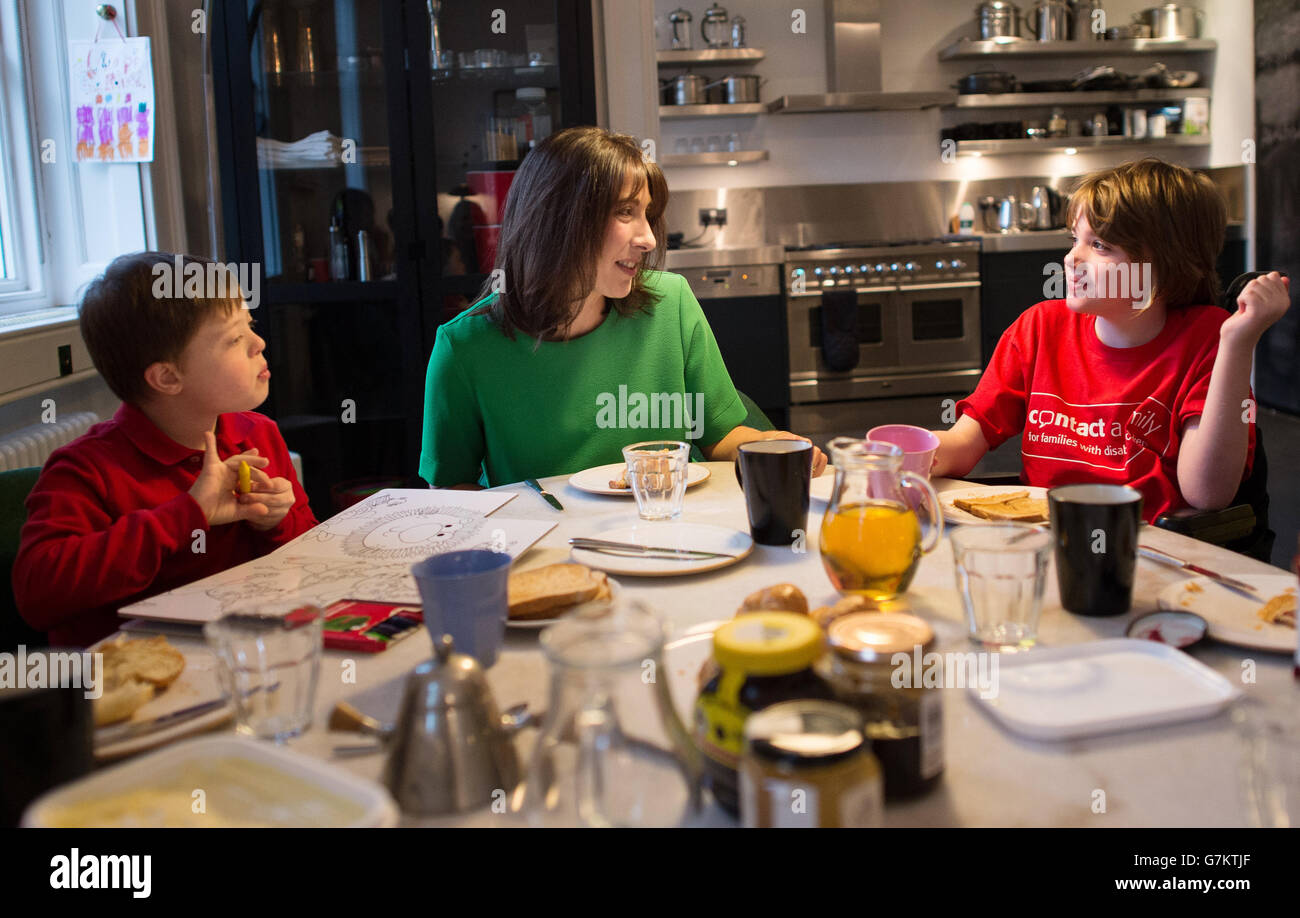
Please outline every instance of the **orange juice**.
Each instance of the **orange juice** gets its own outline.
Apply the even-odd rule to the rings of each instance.
[[[832,583],[841,593],[862,595],[872,599],[892,598],[906,590],[917,568],[921,554],[921,529],[915,512],[905,505],[889,500],[869,500],[861,503],[847,504],[824,516],[820,535],[822,560]]]

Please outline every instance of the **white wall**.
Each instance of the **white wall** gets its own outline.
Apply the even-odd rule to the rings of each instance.
[[[744,147],[770,150],[768,162],[734,167],[671,167],[666,170],[673,189],[1004,177],[1020,175],[1073,175],[1131,157],[1123,151],[1042,155],[962,157],[950,165],[939,160],[939,129],[967,118],[967,112],[920,111],[782,115],[664,121],[656,138],[661,155],[673,153],[678,137],[740,134]],[[1198,69],[1215,93],[1211,111],[1212,145],[1208,148],[1157,150],[1160,156],[1195,166],[1239,165],[1242,141],[1254,135],[1253,0],[1196,0],[1206,11],[1205,36],[1218,40],[1219,51],[1209,54],[1138,57],[1020,60],[1003,66],[1023,80],[1068,77],[1092,63],[1112,62],[1121,70],[1136,70],[1163,58],[1172,69]],[[938,51],[961,37],[976,37],[975,0],[882,0],[883,84],[884,91],[939,90],[985,65],[980,61],[938,62]],[[746,16],[749,44],[768,52],[764,61],[744,69],[767,78],[760,97],[767,101],[785,94],[826,92],[824,4],[811,0],[798,7],[775,0],[728,0],[728,14]],[[695,48],[703,45],[698,31],[706,0],[654,0],[655,24],[644,21],[643,2],[614,0],[606,3],[606,35],[619,34],[625,42],[638,30],[651,43],[656,37],[646,32],[659,25],[659,48],[668,46],[667,12],[683,4],[693,15]],[[636,115],[626,118],[620,95],[610,92],[610,124],[628,130],[641,121],[642,95],[634,92]],[[1127,23],[1133,13],[1150,5],[1150,0],[1104,0],[1110,23]],[[791,10],[800,7],[808,14],[806,35],[791,32]],[[699,71],[724,75],[727,70],[710,68]],[[1017,117],[1015,110],[1006,110],[1007,121]]]

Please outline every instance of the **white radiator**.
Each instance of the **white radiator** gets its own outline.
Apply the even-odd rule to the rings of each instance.
[[[67,444],[83,434],[101,418],[94,412],[80,412],[68,416],[54,423],[35,425],[15,431],[0,439],[0,471],[29,467],[40,467],[55,449]]]

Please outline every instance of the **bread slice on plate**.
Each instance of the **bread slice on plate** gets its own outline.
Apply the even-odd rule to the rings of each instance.
[[[512,621],[551,617],[555,613],[570,606],[596,599],[609,597],[610,590],[605,573],[574,563],[558,563],[511,574],[508,581],[508,616]]]
[[[185,668],[185,656],[167,641],[166,637],[161,635],[147,639],[131,639],[123,638],[104,644],[97,649],[103,656],[104,673],[109,682],[122,682],[133,679],[163,688],[171,684]]]
[[[1029,492],[1025,490],[1003,492],[985,497],[953,499],[953,506],[982,519],[997,521],[1036,522],[1046,522],[1049,518],[1048,502],[1044,499],[1028,497]]]

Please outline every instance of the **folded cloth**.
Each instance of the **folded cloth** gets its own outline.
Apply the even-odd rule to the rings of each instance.
[[[830,370],[840,372],[852,370],[857,366],[860,353],[856,330],[857,320],[857,293],[851,290],[833,290],[823,292],[821,309],[822,341],[821,347],[824,361]]]

